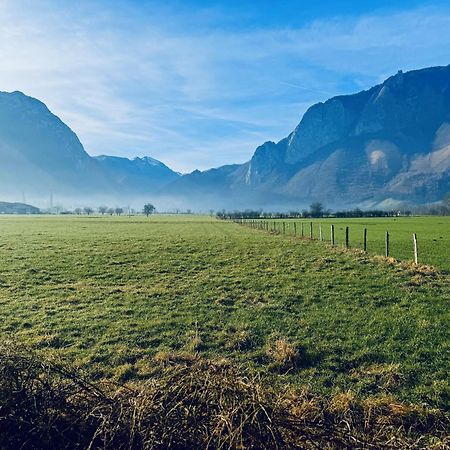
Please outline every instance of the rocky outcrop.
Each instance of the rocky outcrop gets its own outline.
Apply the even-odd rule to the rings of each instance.
[[[222,190],[232,187],[235,192],[239,192],[239,199],[248,198],[249,206],[257,206],[253,202],[258,201],[260,206],[264,207],[266,198],[276,198],[280,205],[307,204],[312,201],[319,200],[332,207],[366,205],[374,205],[385,200],[418,203],[440,200],[450,189],[450,66],[429,68],[405,73],[400,72],[373,88],[353,95],[339,96],[310,107],[295,130],[286,138],[277,143],[267,142],[257,149],[251,160],[223,179],[217,191],[219,203]],[[197,174],[196,184],[207,183],[207,179]]]

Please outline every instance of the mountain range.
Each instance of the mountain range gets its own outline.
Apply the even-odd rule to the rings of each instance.
[[[76,135],[41,102],[18,92],[0,94],[0,197],[7,197],[25,191],[37,196],[55,192],[67,198],[108,196],[126,201],[152,196],[160,209],[181,206],[198,209],[259,207],[268,209],[302,207],[314,201],[320,201],[331,207],[393,207],[401,203],[417,204],[438,201],[450,191],[450,65],[398,73],[370,89],[351,95],[338,96],[312,106],[307,110],[298,126],[287,137],[276,143],[269,141],[258,147],[249,161],[243,164],[229,165],[201,172],[197,171],[182,176],[151,157],[130,159],[108,156],[91,157],[87,154]]]
[[[92,199],[117,199],[117,201],[127,201],[141,195],[153,194],[164,186],[180,176],[162,163],[150,157],[130,159],[111,156],[102,156],[92,157],[86,152],[77,135],[41,102],[20,92],[0,92],[0,198],[18,199],[25,194],[39,203],[39,199],[48,198],[52,193],[58,198],[66,201]]]
[[[299,124],[291,134],[277,143],[267,142],[257,148],[251,160],[244,164],[224,167],[203,172],[196,172],[182,177],[165,188],[174,194],[182,192],[199,200],[204,196],[237,199],[236,206],[307,205],[312,201],[320,201],[332,207],[391,207],[405,202],[413,204],[438,201],[450,190],[450,66],[429,68],[404,73],[400,71],[380,84],[357,94],[334,97],[323,103],[317,103],[308,109]]]

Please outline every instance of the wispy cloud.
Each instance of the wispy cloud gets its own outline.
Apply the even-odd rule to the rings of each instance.
[[[0,0],[0,90],[21,90],[42,100],[76,131],[88,152],[94,154],[151,155],[183,171],[248,160],[256,146],[267,140],[277,140],[287,135],[298,122],[308,105],[340,93],[349,93],[376,83],[400,68],[405,69],[450,63],[450,8],[423,8],[400,11],[388,15],[381,12],[354,17],[348,16],[320,19],[300,27],[222,27],[221,22],[229,21],[222,10],[215,8],[176,11],[157,2],[89,2]]]

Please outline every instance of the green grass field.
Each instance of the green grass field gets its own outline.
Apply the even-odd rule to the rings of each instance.
[[[449,367],[450,279],[448,275],[333,248],[323,243],[269,233],[206,217],[176,216],[132,217],[0,217],[0,335],[29,345],[43,353],[55,353],[83,368],[95,379],[104,377],[122,381],[145,379],[149,373],[149,361],[168,352],[192,352],[209,357],[223,357],[252,367],[278,382],[289,382],[321,394],[351,390],[362,396],[391,395],[395,398],[447,408],[449,397]],[[376,252],[374,236],[382,236],[386,227],[392,231],[393,247],[398,236],[408,242],[411,232],[418,232],[424,262],[449,269],[449,219],[425,218],[410,222],[406,219],[370,220],[368,226],[370,247]],[[363,222],[351,220],[351,237]]]
[[[412,234],[416,233],[418,241],[419,263],[433,265],[445,272],[450,273],[450,217],[396,217],[392,218],[370,218],[352,219],[347,218],[307,219],[298,220],[288,219],[284,220],[276,219],[278,230],[282,230],[282,222],[286,222],[286,234],[294,234],[294,221],[296,225],[296,234],[301,235],[301,225],[303,221],[304,236],[309,238],[310,228],[310,222],[313,221],[313,239],[319,239],[319,225],[322,224],[323,240],[330,242],[331,224],[335,224],[335,239],[336,245],[343,246],[345,242],[345,227],[349,226],[349,239],[351,247],[363,249],[363,230],[367,227],[367,239],[368,245],[367,249],[370,254],[385,255],[385,239],[386,231],[390,232],[390,255],[397,259],[406,261],[413,260],[414,256]],[[274,220],[269,220],[269,224],[272,230]]]

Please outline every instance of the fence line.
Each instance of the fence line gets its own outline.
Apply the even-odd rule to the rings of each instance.
[[[297,237],[297,222],[293,222],[293,228],[290,221],[286,226],[286,221],[247,219],[229,219],[234,222],[242,225],[276,234],[290,235]],[[419,254],[417,233],[413,233],[412,238],[413,244],[412,248],[413,260],[415,264],[419,264]],[[385,257],[391,256],[391,236],[388,230],[386,230],[384,243]],[[363,228],[363,234],[362,249],[366,254],[368,250],[368,233],[367,228]],[[345,239],[344,244],[346,248],[351,248],[350,237],[350,226],[345,226]],[[330,232],[330,239],[329,241],[332,246],[336,245],[335,232],[335,225],[331,223]],[[323,232],[322,223],[319,223],[318,241],[322,242],[326,241]],[[314,240],[313,231],[313,222],[309,222],[309,240]],[[304,226],[304,221],[300,221],[300,238],[305,239]],[[359,245],[362,245],[360,240]]]

